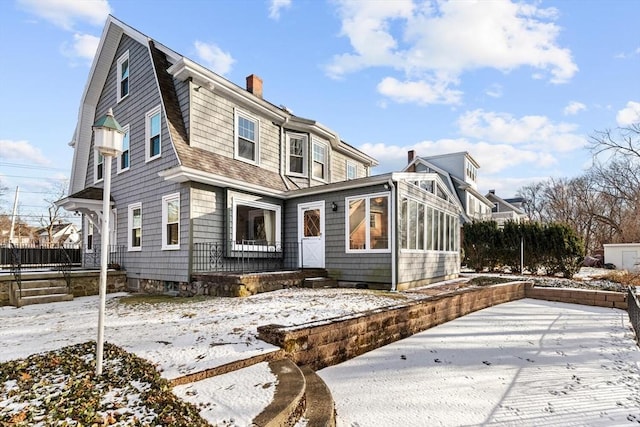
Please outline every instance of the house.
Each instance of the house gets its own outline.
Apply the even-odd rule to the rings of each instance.
[[[611,244],[604,244],[604,262],[608,264],[613,264],[617,270],[626,270],[632,272],[636,272],[640,273],[640,243],[613,243]]]
[[[92,125],[111,108],[116,119],[126,131],[122,153],[113,164],[111,186],[110,245],[124,249],[123,263],[131,289],[168,288],[190,282],[194,273],[237,271],[263,271],[273,269],[321,268],[339,282],[366,283],[381,288],[398,289],[456,276],[459,271],[459,204],[439,174],[428,171],[370,176],[378,161],[341,140],[337,132],[314,120],[301,117],[263,98],[263,81],[256,75],[248,76],[242,88],[110,16],[107,20],[80,104],[77,126],[71,143],[74,153],[68,196],[56,203],[65,209],[83,214],[83,244],[89,260],[100,250],[104,165],[103,159],[93,148]]]
[[[488,220],[492,218],[493,202],[477,191],[477,177],[479,165],[468,152],[459,152],[423,157],[416,156],[414,150],[409,150],[408,155],[408,164],[403,171],[410,172],[424,172],[437,174],[441,179],[449,193],[454,196],[453,200],[459,207],[461,211],[460,223]],[[437,188],[437,192],[444,192],[444,188]]]
[[[519,222],[528,221],[528,216],[524,210],[523,206],[525,199],[521,197],[517,197],[508,199],[504,199],[496,195],[494,190],[490,190],[484,197],[494,203],[491,214],[491,219],[497,222],[500,227],[507,221]]]
[[[35,233],[41,246],[56,246],[77,245],[80,241],[80,234],[78,229],[74,223],[65,223],[60,221],[48,227],[44,227],[37,229]]]

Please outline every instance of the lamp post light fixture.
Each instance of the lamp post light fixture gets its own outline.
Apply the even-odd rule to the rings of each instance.
[[[99,307],[98,330],[96,353],[96,376],[102,375],[102,370],[104,335],[104,317],[106,298],[107,268],[108,260],[110,204],[111,169],[111,160],[122,152],[123,141],[125,133],[123,129],[114,118],[111,107],[106,115],[97,120],[93,125],[94,145],[96,152],[102,155],[104,160],[103,169],[103,207],[102,212],[100,277],[99,286],[100,303]]]

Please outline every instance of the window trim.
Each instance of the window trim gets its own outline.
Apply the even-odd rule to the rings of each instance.
[[[281,221],[281,216],[282,206],[265,202],[250,200],[242,198],[233,197],[232,202],[231,234],[232,250],[235,251],[248,251],[265,252],[265,247],[267,252],[280,252],[282,249],[281,240],[282,236]],[[249,244],[236,243],[237,225],[236,219],[237,215],[237,209],[238,205],[251,207],[266,210],[270,210],[275,212],[275,227],[274,236],[277,240],[267,245]]]
[[[234,159],[242,161],[250,164],[259,165],[260,153],[260,120],[256,117],[249,114],[239,109],[235,108],[234,111]],[[239,127],[239,119],[241,118],[254,123],[254,141],[252,141],[254,145],[254,158],[253,160],[240,156],[239,149],[240,136],[238,131]]]
[[[328,144],[316,138],[312,138],[311,151],[311,177],[316,180],[324,182],[328,182],[329,170],[329,155]],[[316,176],[314,172],[315,154],[315,146],[321,146],[324,150],[325,159],[324,160],[324,167],[325,177],[320,177]]]
[[[391,194],[388,192],[381,192],[377,193],[374,193],[345,197],[344,202],[345,210],[345,253],[391,253],[392,240],[391,233],[391,218],[392,214],[391,209]],[[375,249],[371,248],[371,215],[370,204],[372,199],[378,198],[379,197],[383,197],[387,198],[387,230],[386,234],[388,239],[388,244],[386,249]],[[351,200],[366,199],[365,210],[366,225],[365,229],[366,247],[365,249],[351,249],[349,240],[350,236],[349,227],[349,204]]]
[[[416,215],[420,210],[419,205],[424,205],[423,236],[423,247],[421,250],[417,245],[419,233],[417,231],[413,238],[416,242],[416,248],[410,248],[410,232],[409,218],[404,218],[401,212],[399,215],[398,226],[398,232],[400,236],[399,249],[402,253],[417,253],[436,252],[453,253],[459,251],[460,247],[460,243],[457,239],[460,225],[455,214],[427,202],[423,200],[419,200],[404,194],[399,202],[402,207],[406,201],[407,210],[403,211],[408,217],[410,210],[408,207],[411,202],[417,203]],[[416,217],[416,225],[421,221]],[[406,235],[406,242],[401,236]]]
[[[180,215],[181,211],[180,200],[180,193],[179,192],[167,195],[162,197],[162,250],[176,250],[180,249],[180,233],[181,229],[180,222],[181,217]],[[174,201],[178,201],[178,218],[177,222],[178,228],[178,244],[167,244],[167,226],[169,225],[168,218],[168,204]]]
[[[98,183],[103,181],[104,177],[104,157],[98,150],[94,149],[94,183]],[[98,172],[101,165],[102,167],[102,176],[98,177]],[[102,158],[102,160],[100,163],[100,158]]]
[[[86,232],[83,232],[84,238],[84,244],[86,253],[94,253],[95,241],[94,239],[95,233],[93,222],[92,222],[86,215],[84,219],[85,221],[85,226]],[[89,244],[89,236],[91,236],[91,247]]]
[[[346,167],[345,172],[346,180],[351,180],[356,179],[358,178],[357,171],[357,163],[353,161],[347,160],[346,161]],[[353,168],[353,177],[349,177],[349,172],[350,168]]]
[[[286,133],[286,148],[287,152],[286,161],[286,165],[287,175],[301,177],[308,177],[309,151],[309,139],[308,135],[299,133]],[[295,139],[299,138],[303,139],[302,155],[302,159],[303,169],[302,173],[296,172],[292,172],[290,168],[291,164],[290,162],[291,158],[291,138]]]
[[[142,205],[141,201],[136,203],[130,204],[128,206],[128,216],[127,223],[128,221],[127,234],[127,239],[128,251],[142,251],[142,220],[143,216],[142,209]],[[133,228],[133,210],[140,209],[140,246],[133,246],[132,232]]]
[[[119,103],[128,97],[131,91],[131,85],[130,87],[131,79],[131,63],[129,59],[129,51],[127,50],[124,54],[119,57],[117,61],[117,70],[116,81],[117,89],[116,87],[117,98],[117,102]],[[121,84],[123,80],[121,77],[122,75],[122,66],[126,60],[128,64],[128,72],[127,81],[128,79],[127,88],[127,94],[122,97],[121,88]]]
[[[122,127],[125,133],[123,140],[123,151],[118,155],[116,160],[117,162],[117,174],[128,171],[130,169],[131,159],[131,144],[130,125],[128,124]],[[122,157],[125,151],[128,153],[128,162],[126,168],[122,168]],[[128,149],[124,151],[124,142],[125,138],[128,142]]]
[[[161,105],[159,105],[154,108],[145,114],[145,162],[149,162],[156,159],[161,157],[162,153],[162,114]],[[159,137],[159,150],[158,154],[152,157],[151,156],[150,138],[152,137],[151,132],[151,120],[155,115],[159,115],[160,119],[160,127],[158,135]]]

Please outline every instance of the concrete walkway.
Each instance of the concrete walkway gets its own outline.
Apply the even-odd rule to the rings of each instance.
[[[333,394],[336,406],[338,426],[468,426],[489,425],[604,426],[637,424],[640,420],[640,351],[635,343],[626,312],[621,310],[525,299],[484,309],[318,372]]]

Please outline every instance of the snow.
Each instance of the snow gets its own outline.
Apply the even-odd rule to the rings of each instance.
[[[626,311],[526,299],[496,306],[476,312],[318,372],[329,387],[335,400],[339,426],[360,426],[401,425],[405,426],[516,425],[610,426],[640,422],[640,352],[634,343]]]

